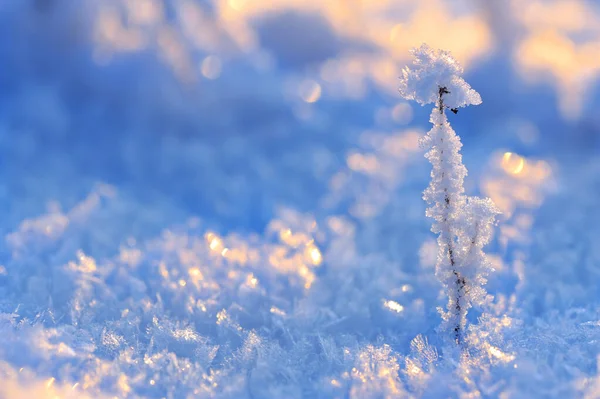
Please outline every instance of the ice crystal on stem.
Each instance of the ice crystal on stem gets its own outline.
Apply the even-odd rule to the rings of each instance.
[[[430,119],[433,127],[422,140],[422,145],[428,149],[426,157],[432,165],[431,181],[423,196],[428,205],[426,215],[434,220],[432,231],[438,235],[438,256],[435,274],[444,286],[448,295],[447,311],[441,311],[444,322],[441,329],[451,331],[454,340],[459,346],[463,346],[467,311],[475,304],[481,304],[487,296],[484,286],[491,267],[482,249],[490,240],[495,217],[499,212],[491,200],[464,195],[464,179],[467,174],[460,152],[462,145],[459,138],[449,124],[445,111],[449,109],[456,114],[459,107],[481,104],[481,97],[461,77],[463,70],[450,53],[442,50],[436,51],[423,44],[420,48],[412,50],[414,65],[403,70],[399,90],[404,98],[414,100],[423,105],[435,103]]]

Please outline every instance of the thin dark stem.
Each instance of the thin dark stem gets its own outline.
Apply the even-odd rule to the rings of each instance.
[[[446,87],[439,87],[438,96],[438,102],[439,110],[440,114],[444,114],[445,106],[443,100],[443,96],[444,94],[448,94],[450,93],[447,89]]]

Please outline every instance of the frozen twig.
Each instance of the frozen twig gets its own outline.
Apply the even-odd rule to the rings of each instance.
[[[487,295],[483,287],[491,267],[482,249],[488,243],[491,236],[491,227],[498,212],[491,200],[464,196],[464,179],[467,174],[460,152],[462,144],[448,122],[445,110],[449,109],[456,114],[459,107],[481,104],[481,97],[461,78],[462,68],[449,52],[433,50],[426,45],[412,51],[415,60],[413,68],[404,68],[399,89],[404,98],[414,100],[423,105],[435,103],[430,120],[434,126],[422,140],[422,145],[428,149],[426,157],[432,165],[431,181],[424,193],[424,199],[429,205],[426,215],[434,220],[432,231],[438,235],[438,259],[436,267],[436,275],[445,286],[448,296],[447,311],[441,311],[444,322],[442,328],[451,331],[453,339],[458,345],[463,346],[467,312],[472,305],[482,303]]]

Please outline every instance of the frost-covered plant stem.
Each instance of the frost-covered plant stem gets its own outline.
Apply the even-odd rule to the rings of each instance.
[[[448,52],[432,50],[425,45],[412,51],[415,57],[414,68],[404,68],[399,91],[405,98],[415,100],[422,104],[435,104],[430,120],[433,126],[422,140],[422,145],[428,149],[426,157],[432,165],[431,181],[423,196],[428,205],[426,215],[434,220],[432,231],[438,235],[438,260],[436,266],[436,275],[444,286],[448,295],[447,311],[440,310],[444,321],[441,329],[451,331],[454,342],[463,347],[468,309],[475,304],[482,304],[488,296],[483,287],[491,267],[482,249],[490,241],[491,227],[498,212],[491,200],[464,196],[464,179],[467,174],[460,152],[462,144],[447,120],[446,108],[457,114],[457,107],[481,103],[481,97],[461,78],[462,68]]]
[[[456,279],[455,282],[454,305],[457,315],[454,328],[454,336],[457,344],[461,345],[462,341],[462,330],[466,322],[466,313],[460,303],[466,289],[466,281],[456,269],[456,263],[454,255],[453,240],[451,234],[447,234],[446,240],[448,256],[453,275]],[[445,194],[444,204],[445,212],[444,222],[447,225],[445,230],[450,233],[450,228],[448,225],[448,218],[451,201],[447,188],[444,188]],[[446,87],[440,87],[438,93],[439,93],[438,108],[440,114],[444,115],[445,109],[443,97],[448,91]],[[441,145],[443,145],[444,138],[440,136]],[[443,150],[440,151],[443,158]]]
[[[425,194],[425,200],[434,206],[428,210],[428,216],[434,217],[439,225],[435,230],[439,230],[438,244],[440,251],[440,258],[446,259],[450,266],[451,276],[446,276],[446,269],[439,270],[441,265],[438,264],[438,270],[436,274],[443,280],[448,280],[449,296],[448,310],[450,311],[449,323],[452,327],[454,338],[458,345],[462,345],[463,330],[466,324],[466,315],[467,305],[462,303],[467,290],[467,282],[457,268],[456,253],[454,238],[457,232],[452,222],[457,219],[457,214],[465,203],[462,184],[466,171],[460,160],[460,142],[454,131],[450,127],[445,114],[444,94],[450,94],[446,86],[439,86],[438,91],[438,99],[437,110],[440,114],[438,118],[431,117],[435,127],[428,133],[428,140],[433,146],[427,156],[432,163],[433,169],[431,173],[432,180],[428,189]],[[441,215],[435,216],[438,195],[443,193],[443,198]],[[439,189],[436,185],[436,176],[440,176],[442,193],[438,193]],[[452,179],[460,183],[452,185]]]

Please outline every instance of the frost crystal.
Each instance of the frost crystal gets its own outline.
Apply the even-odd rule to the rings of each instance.
[[[482,249],[490,240],[495,217],[499,212],[491,200],[464,196],[464,179],[467,174],[460,152],[462,145],[459,138],[449,124],[445,112],[448,107],[456,112],[455,107],[481,103],[481,98],[460,76],[463,70],[449,53],[441,50],[434,51],[425,44],[411,52],[415,57],[415,69],[404,68],[399,92],[407,99],[413,99],[422,104],[436,103],[430,118],[433,127],[422,140],[422,145],[430,150],[425,155],[432,165],[431,181],[422,198],[429,204],[426,215],[434,220],[432,231],[438,235],[438,256],[436,268],[436,275],[446,288],[448,296],[447,312],[441,312],[444,320],[443,328],[452,332],[454,339],[460,346],[463,342],[467,311],[474,304],[482,304],[487,296],[483,287],[491,267]]]
[[[447,91],[444,96],[444,104],[451,109],[472,105],[477,105],[482,103],[481,96],[466,83],[462,77],[463,69],[448,51],[434,50],[424,43],[420,48],[411,49],[411,53],[414,57],[414,64],[412,68],[406,66],[402,72],[399,89],[402,97],[415,101],[422,105],[437,103],[439,98],[438,91],[440,87],[445,87]]]

